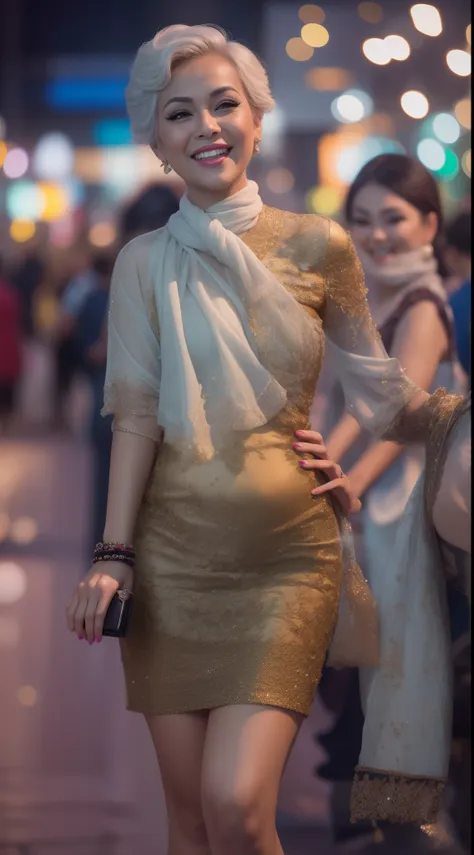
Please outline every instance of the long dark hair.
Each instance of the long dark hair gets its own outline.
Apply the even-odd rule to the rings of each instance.
[[[443,278],[446,274],[446,269],[442,257],[444,242],[444,218],[438,186],[432,174],[416,159],[403,154],[388,153],[377,156],[367,163],[360,171],[349,189],[345,204],[345,213],[346,221],[350,225],[353,220],[353,213],[354,201],[357,194],[363,187],[369,184],[377,184],[390,190],[402,198],[414,207],[424,216],[434,212],[437,216],[438,226],[436,235],[433,241],[433,247],[438,264],[439,272]]]

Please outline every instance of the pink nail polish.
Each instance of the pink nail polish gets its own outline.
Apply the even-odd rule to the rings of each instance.
[[[95,640],[96,642],[100,643],[102,639],[101,637],[96,637]]]
[[[299,461],[299,465],[302,467],[306,467],[307,464],[305,460],[301,460],[303,461]]]
[[[295,436],[300,437],[302,436],[302,431],[298,430],[296,431],[295,432]]]
[[[91,640],[87,642],[89,643],[87,644],[92,645],[94,642],[94,640]]]
[[[301,447],[299,443],[294,443],[293,446],[294,449],[300,449],[300,447]]]
[[[83,636],[78,636],[78,640],[83,640]]]

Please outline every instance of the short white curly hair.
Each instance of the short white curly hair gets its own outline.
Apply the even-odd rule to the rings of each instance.
[[[167,85],[174,69],[181,62],[210,53],[218,53],[228,58],[237,68],[251,106],[263,114],[271,111],[274,105],[267,74],[261,62],[252,51],[240,43],[229,40],[224,31],[213,25],[190,26],[184,25],[174,25],[158,31],[153,40],[145,43],[139,49],[131,70],[130,79],[126,91],[126,102],[134,138],[137,142],[152,145],[156,142],[156,109],[159,92]]]

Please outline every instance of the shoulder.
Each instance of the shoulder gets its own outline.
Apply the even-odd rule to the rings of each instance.
[[[334,220],[315,214],[296,214],[285,212],[279,212],[285,217],[284,242],[290,251],[296,263],[304,269],[319,271],[325,268],[326,264],[346,259],[353,254],[352,240],[346,230]]]
[[[112,279],[112,290],[116,293],[122,288],[132,292],[134,286],[140,290],[143,295],[152,291],[152,281],[149,273],[151,252],[163,229],[158,229],[136,237],[123,246],[116,259]]]
[[[163,231],[163,229],[159,229],[142,234],[134,238],[123,246],[118,255],[116,261],[116,267],[125,266],[130,267],[140,267],[143,263],[148,261],[150,252],[158,237]]]

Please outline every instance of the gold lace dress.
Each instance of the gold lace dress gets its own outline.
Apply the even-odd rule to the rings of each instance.
[[[342,547],[338,522],[329,496],[311,497],[315,474],[302,470],[292,449],[295,430],[309,428],[308,415],[324,356],[324,333],[328,329],[339,347],[369,353],[377,334],[368,310],[362,272],[347,233],[332,221],[312,215],[298,215],[264,207],[256,226],[240,237],[314,319],[314,335],[320,339],[319,360],[308,365],[301,388],[292,390],[291,404],[266,425],[250,433],[235,432],[211,461],[192,460],[166,443],[160,446],[139,514],[135,541],[137,553],[134,610],[128,636],[121,644],[129,709],[148,714],[166,714],[209,709],[232,704],[266,704],[308,715],[336,623],[342,573]],[[159,327],[148,268],[149,253],[157,233],[149,233],[127,245],[118,260],[112,288],[111,319],[125,340],[129,337],[122,288],[127,288],[128,311],[146,313],[152,332],[159,340]],[[156,432],[156,400],[121,379],[117,370],[114,381],[106,385],[104,411],[114,413],[118,424],[151,436]],[[195,340],[189,346],[196,359],[206,355],[207,342],[196,324]],[[132,361],[140,361],[140,341],[126,341]],[[388,414],[380,420],[387,425],[394,420]],[[304,364],[305,352],[295,356]],[[263,332],[271,342],[272,330]]]

